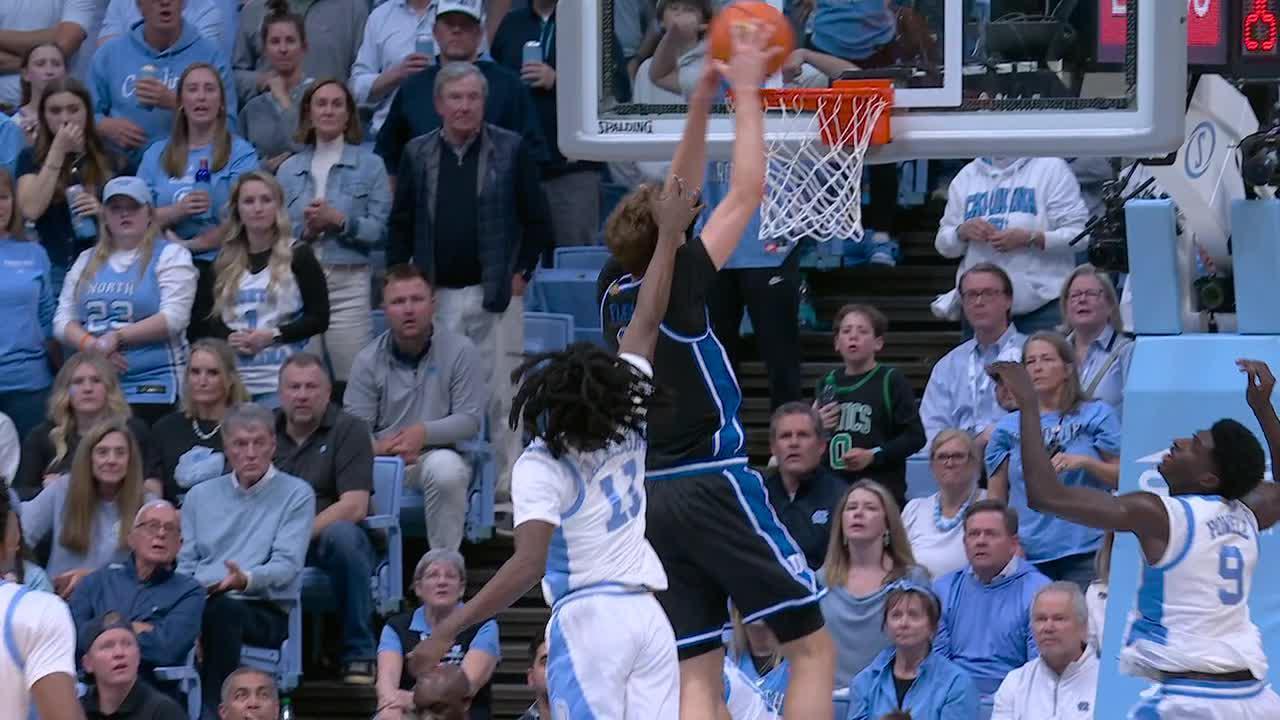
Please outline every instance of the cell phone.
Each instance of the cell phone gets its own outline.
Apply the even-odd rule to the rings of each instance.
[[[539,63],[543,63],[542,47],[539,41],[533,40],[525,43],[522,49],[522,64]]]
[[[433,35],[424,31],[416,35],[414,53],[422,54],[433,58],[435,55],[435,43]]]
[[[828,384],[823,386],[819,398],[819,407],[823,407],[831,403],[835,402],[837,393],[835,385]]]

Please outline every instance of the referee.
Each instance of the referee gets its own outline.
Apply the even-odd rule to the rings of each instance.
[[[32,704],[40,720],[83,720],[83,714],[76,695],[75,680],[75,637],[74,626],[67,606],[55,595],[26,588],[0,576],[0,718],[17,720],[30,717]],[[0,489],[0,537],[5,537],[18,521],[16,513],[12,510],[10,493]]]

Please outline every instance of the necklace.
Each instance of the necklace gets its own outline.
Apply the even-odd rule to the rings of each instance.
[[[935,497],[934,508],[934,524],[938,531],[942,533],[948,533],[958,526],[963,520],[965,512],[976,496],[977,492],[976,487],[975,489],[957,511],[954,517],[950,518],[946,518],[942,515],[941,492]]]
[[[206,433],[201,430],[198,420],[193,417],[191,422],[192,430],[196,437],[202,441],[208,441],[215,437],[219,432],[221,428],[221,421],[210,431]]]

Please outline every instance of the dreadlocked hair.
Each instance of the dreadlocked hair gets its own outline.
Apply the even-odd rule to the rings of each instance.
[[[560,351],[540,353],[529,357],[511,374],[512,383],[520,385],[512,401],[509,423],[514,430],[522,420],[533,435],[542,439],[553,456],[558,458],[570,449],[582,452],[592,452],[623,441],[630,431],[643,433],[646,413],[655,400],[656,389],[651,380],[629,362],[591,343],[579,342]]]

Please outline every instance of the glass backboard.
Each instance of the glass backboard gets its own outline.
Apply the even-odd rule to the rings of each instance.
[[[869,150],[869,163],[919,158],[967,158],[990,154],[1026,156],[1159,156],[1177,149],[1183,140],[1187,68],[1187,3],[1176,0],[1114,0],[1105,20],[1111,29],[1120,12],[1128,41],[1104,61],[1097,56],[1097,41],[1074,27],[1081,14],[1098,13],[1099,3],[1056,0],[887,0],[874,16],[854,19],[816,13],[805,19],[789,6],[806,57],[797,57],[799,70],[769,79],[769,86],[826,86],[833,75],[848,67],[893,75],[896,84],[891,143]],[[675,45],[638,62],[657,43],[668,42],[653,9],[654,0],[562,0],[558,14],[559,144],[569,157],[599,160],[669,160],[683,130],[685,106],[682,91],[697,74],[698,46]],[[715,158],[728,158],[732,142],[732,116],[727,106],[719,106],[709,127],[709,152]],[[803,132],[809,122],[770,114],[765,131],[774,138]],[[805,3],[768,0],[778,8]],[[857,37],[879,31],[868,44]],[[713,8],[727,2],[708,0]]]

